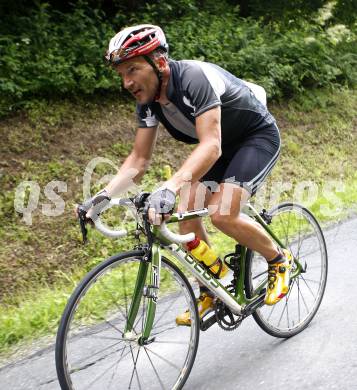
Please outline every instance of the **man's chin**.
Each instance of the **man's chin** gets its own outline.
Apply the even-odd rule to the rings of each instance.
[[[154,101],[154,97],[140,96],[136,97],[135,98],[137,103],[142,104],[140,105],[148,104],[152,103]]]

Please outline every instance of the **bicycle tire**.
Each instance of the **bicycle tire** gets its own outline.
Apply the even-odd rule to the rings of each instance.
[[[139,250],[114,255],[101,263],[87,274],[79,284],[71,296],[63,313],[57,335],[55,356],[57,373],[62,390],[75,390],[95,388],[136,389],[181,389],[189,376],[196,356],[199,338],[199,319],[195,297],[191,286],[186,277],[178,267],[166,258],[162,256],[159,298],[157,302],[156,315],[151,335],[154,341],[150,345],[142,346],[122,339],[122,329],[119,324],[121,319],[125,325],[125,315],[130,299],[130,289],[137,279],[132,277],[145,252]],[[178,327],[174,321],[177,314],[189,307],[192,327]],[[134,332],[138,335],[144,324],[146,297],[142,296]],[[98,377],[99,370],[103,371],[100,385]],[[110,376],[107,375],[108,365],[111,369]],[[127,270],[130,274],[123,276]],[[186,344],[184,336],[189,339]],[[173,339],[165,340],[169,336]],[[178,362],[183,362],[180,367]]]
[[[299,204],[286,202],[275,207],[268,212],[272,217],[272,231],[278,230],[278,237],[282,242],[293,254],[306,269],[306,273],[302,273],[292,280],[289,292],[281,301],[272,306],[264,305],[253,313],[254,320],[265,332],[275,337],[288,338],[298,334],[306,328],[315,316],[321,304],[327,282],[328,264],[328,259],[326,245],[322,230],[317,220],[309,210]],[[267,276],[267,265],[266,260],[256,253],[248,250],[245,280],[245,289],[248,297],[252,297],[255,286]],[[303,237],[301,229],[305,220],[305,232]],[[306,248],[310,248],[308,252],[303,253],[302,249],[306,250]],[[293,226],[289,232],[289,225]],[[295,314],[295,318],[288,317]],[[297,225],[299,229],[296,231]]]

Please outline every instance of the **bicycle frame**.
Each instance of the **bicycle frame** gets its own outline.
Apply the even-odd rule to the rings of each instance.
[[[265,293],[266,280],[260,283],[255,290],[252,298],[247,298],[244,287],[245,269],[247,252],[247,248],[242,246],[239,262],[239,273],[235,288],[235,295],[231,294],[222,284],[219,279],[217,279],[198,261],[188,252],[184,250],[181,245],[174,244],[162,236],[158,227],[153,225],[153,235],[156,239],[151,248],[151,252],[144,259],[139,267],[136,284],[133,294],[133,300],[128,312],[128,317],[126,326],[123,337],[128,340],[139,338],[139,343],[144,344],[151,343],[149,339],[155,316],[160,280],[161,254],[161,250],[164,249],[179,262],[217,297],[226,305],[229,307],[234,314],[243,316],[251,314],[255,309],[263,304]],[[143,333],[140,335],[134,335],[132,331],[138,311],[140,300],[143,294],[148,298],[148,305]],[[248,203],[245,208],[245,212],[262,226],[280,247],[284,248],[283,243],[278,239],[260,214],[256,211],[252,205]],[[166,223],[174,223],[208,215],[208,209],[203,209],[182,213],[174,213]],[[291,278],[296,277],[302,271],[302,266],[295,260],[296,266],[296,270],[292,273]],[[145,280],[150,269],[150,285],[145,287]]]

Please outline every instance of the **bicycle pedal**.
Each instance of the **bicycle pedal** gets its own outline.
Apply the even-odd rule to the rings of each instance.
[[[264,305],[266,289],[264,289],[260,292],[260,296],[253,302],[244,307],[244,316],[247,316],[253,313],[255,310]]]
[[[217,322],[216,316],[214,310],[212,315],[207,319],[205,320],[201,319],[200,323],[200,327],[201,331],[206,331],[208,329]]]

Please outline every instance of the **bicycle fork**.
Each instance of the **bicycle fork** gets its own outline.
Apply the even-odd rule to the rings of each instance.
[[[159,247],[154,243],[151,250],[151,259],[147,258],[148,254],[144,255],[139,267],[134,290],[128,314],[127,321],[123,336],[123,339],[127,341],[137,341],[139,345],[144,345],[149,343],[154,340],[149,340],[155,316],[156,308],[156,304],[158,296],[160,276],[161,258]],[[144,326],[141,334],[138,334],[135,330],[135,321],[136,321],[142,296],[144,296],[148,299],[147,310],[142,314],[143,316]],[[145,285],[149,269],[151,271],[150,278],[150,285]]]

